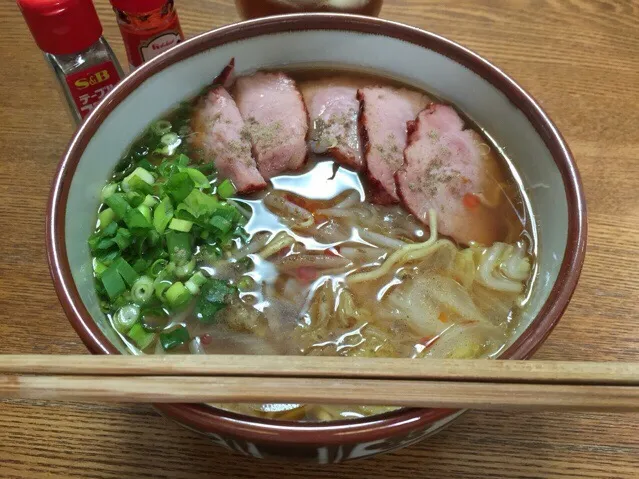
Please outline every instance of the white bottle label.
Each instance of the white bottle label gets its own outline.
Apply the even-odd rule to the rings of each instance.
[[[159,54],[176,45],[180,42],[180,37],[178,33],[174,32],[164,32],[164,33],[152,39],[145,44],[140,44],[140,53],[144,62],[145,62],[159,55]]]

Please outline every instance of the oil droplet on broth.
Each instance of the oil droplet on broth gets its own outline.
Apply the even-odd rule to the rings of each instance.
[[[365,197],[364,189],[360,179],[358,173],[341,167],[337,167],[331,159],[330,161],[319,161],[308,171],[300,175],[282,175],[271,179],[274,189],[284,190],[304,197],[308,199],[319,200],[328,200],[348,190],[356,190],[360,195],[360,199],[363,201]]]
[[[365,191],[358,173],[338,166],[331,160],[323,160],[321,156],[319,159],[312,158],[308,161],[313,167],[298,175],[283,175],[271,178],[272,187],[267,190],[279,190],[289,192],[313,200],[329,200],[345,192],[354,190],[358,192],[361,201],[365,200]],[[307,250],[323,250],[339,243],[321,243],[313,238],[300,235],[282,223],[277,215],[268,210],[262,201],[263,195],[258,198],[240,201],[252,208],[252,215],[244,229],[252,236],[259,232],[268,231],[274,235],[280,232],[286,232],[295,238],[295,240],[303,244]],[[348,240],[364,243],[359,237],[355,229]]]

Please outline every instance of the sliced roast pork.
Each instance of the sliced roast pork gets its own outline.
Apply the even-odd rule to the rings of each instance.
[[[498,207],[504,198],[500,185],[504,180],[495,155],[479,134],[470,129],[464,129],[463,121],[452,107],[440,104],[432,104],[419,114],[416,120],[409,125],[408,145],[404,152],[405,162],[396,174],[398,192],[408,210],[427,225],[429,209],[434,209],[437,214],[438,231],[442,234],[450,236],[460,243],[465,244],[474,241],[484,244],[491,244],[504,234],[503,216]]]
[[[235,83],[234,96],[240,112],[245,122],[245,135],[252,143],[254,156],[260,173],[267,179],[286,171],[299,169],[304,163],[307,156],[306,138],[308,130],[308,120],[306,108],[294,80],[284,73],[269,73],[259,72],[252,75],[238,78]]]
[[[309,113],[311,126],[310,139],[310,147],[313,152],[321,154],[328,153],[338,162],[359,171],[363,166],[363,161],[358,126],[359,102],[357,98],[357,87],[354,82],[347,79],[335,78],[308,82],[300,86]]]
[[[192,141],[200,161],[213,160],[220,176],[231,180],[239,192],[246,193],[266,188],[266,182],[258,170],[251,153],[251,144],[243,134],[245,124],[234,101],[225,88],[219,86],[211,89],[200,101],[191,120],[191,124],[194,134]]]
[[[371,201],[381,204],[391,204],[399,201],[395,186],[394,173],[404,164],[403,152],[406,145],[407,131],[407,121],[413,121],[419,112],[424,109],[430,101],[428,97],[421,93],[402,88],[382,87],[371,87],[357,90],[361,111],[359,121],[364,147],[365,161],[372,195]]]

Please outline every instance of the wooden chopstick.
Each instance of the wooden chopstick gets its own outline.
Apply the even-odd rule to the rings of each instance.
[[[403,358],[363,358],[316,356],[191,355],[128,356],[124,355],[0,355],[0,374],[110,375],[143,376],[181,375],[200,376],[256,376],[409,379],[488,381],[578,383],[629,385],[639,385],[639,363],[606,362],[553,361],[471,360],[418,360]]]
[[[578,409],[620,411],[639,411],[639,363],[619,363],[475,360],[417,360],[405,359],[221,355],[197,356],[86,356],[0,355],[0,398],[125,402],[284,402],[356,405],[361,404],[399,406],[492,409]]]

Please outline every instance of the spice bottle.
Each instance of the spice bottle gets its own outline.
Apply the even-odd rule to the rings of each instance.
[[[173,0],[110,0],[116,15],[126,50],[129,63],[131,70],[177,44],[184,39]]]
[[[102,27],[93,4],[91,0],[18,0],[17,3],[36,42],[56,76],[74,120],[79,124],[104,97],[124,76],[116,57],[106,41],[102,36]]]

